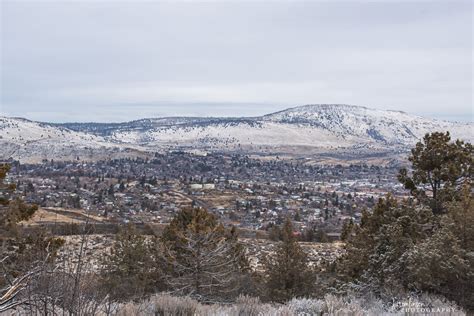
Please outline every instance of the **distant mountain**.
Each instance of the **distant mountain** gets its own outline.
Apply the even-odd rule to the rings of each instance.
[[[214,150],[236,150],[290,152],[298,148],[316,148],[324,150],[363,148],[367,150],[378,149],[393,149],[402,150],[410,147],[430,131],[450,131],[454,138],[460,138],[472,142],[474,135],[474,124],[442,121],[411,115],[403,112],[378,110],[359,106],[326,104],[298,106],[297,107],[259,117],[233,118],[174,117],[145,119],[122,123],[76,123],[54,124],[34,122],[22,119],[0,118],[0,140],[12,147],[24,146],[23,155],[27,155],[32,145],[36,151],[43,146],[51,146],[61,152],[61,148],[81,147],[120,150],[127,148],[150,151],[176,148]]]
[[[454,137],[469,139],[473,137],[473,123],[458,123],[429,119],[397,111],[377,110],[359,106],[322,104],[320,105],[307,105],[293,108],[259,117],[245,118],[207,118],[185,117],[148,119],[116,124],[62,124],[61,126],[77,131],[86,132],[105,137],[115,142],[147,145],[154,144],[186,144],[215,145],[219,143],[230,145],[297,145],[321,147],[334,146],[351,146],[365,144],[381,146],[394,145],[412,145],[426,133],[434,131],[451,131]]]
[[[49,124],[36,122],[20,118],[16,118],[0,117],[0,145],[2,149],[0,152],[0,160],[7,160],[11,158],[22,161],[26,161],[37,162],[43,159],[69,160],[77,157],[86,155],[89,156],[99,154],[100,150],[112,148],[117,145],[112,144],[101,137],[92,134],[75,131],[62,127],[53,126]]]
[[[322,104],[320,105],[309,105],[297,107],[264,116],[263,119],[267,121],[305,126],[309,126],[322,131],[328,131],[339,138],[355,140],[360,143],[371,142],[388,145],[411,145],[415,143],[427,133],[435,131],[450,131],[454,137],[470,140],[474,138],[474,123],[459,123],[436,120],[408,114],[400,111],[378,110],[360,106],[344,105]]]

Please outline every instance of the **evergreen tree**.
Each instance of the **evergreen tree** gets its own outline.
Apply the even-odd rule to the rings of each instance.
[[[282,228],[283,241],[279,244],[275,254],[269,256],[264,263],[265,270],[267,295],[272,300],[280,302],[284,302],[295,297],[307,296],[311,292],[312,278],[313,274],[308,265],[309,263],[308,258],[306,254],[298,243],[294,233],[291,221],[287,219]]]
[[[345,281],[354,281],[363,282],[370,287],[370,291],[383,292],[384,288],[402,287],[400,280],[404,278],[403,271],[403,266],[399,264],[399,258],[416,243],[426,237],[428,233],[426,229],[432,226],[432,214],[430,209],[422,206],[411,207],[397,202],[394,198],[389,195],[384,199],[380,199],[372,213],[364,211],[360,225],[354,225],[351,232],[346,232],[346,254],[339,260],[338,269]]]
[[[352,232],[354,225],[352,218],[348,221],[346,220],[343,224],[342,230],[341,233],[341,239],[342,241],[346,241],[350,236]]]
[[[164,256],[157,255],[165,261],[167,283],[174,291],[192,296],[202,301],[206,301],[218,299],[224,299],[235,296],[241,289],[241,278],[248,270],[248,264],[242,247],[238,242],[235,229],[228,231],[220,224],[215,216],[200,208],[181,210],[171,222],[162,235],[161,244],[156,247]]]
[[[437,229],[433,235],[416,245],[402,257],[401,261],[405,263],[408,278],[406,286],[410,289],[418,291],[426,291],[438,293],[456,301],[470,309],[474,308],[474,255],[474,205],[469,185],[465,185],[462,191],[462,197],[461,201],[450,202],[447,206],[448,212],[440,218]]]
[[[268,236],[270,240],[275,241],[281,241],[283,237],[282,236],[282,231],[280,227],[278,225],[272,224],[268,230]]]
[[[124,182],[120,182],[119,189],[120,192],[123,192],[125,190],[125,186]]]
[[[465,250],[460,246],[460,242],[453,232],[454,223],[446,218],[443,221],[443,226],[439,229],[430,237],[415,245],[400,257],[400,263],[403,263],[405,277],[406,289],[425,292],[435,292],[451,299],[455,299],[463,305],[467,303],[466,295],[470,296],[470,304],[472,304],[473,295],[472,261],[470,263],[466,256]],[[467,287],[470,288],[470,294],[465,291]],[[471,283],[467,283],[469,279]]]
[[[54,260],[57,250],[64,244],[64,240],[52,237],[46,230],[39,228],[35,230],[24,231],[17,223],[30,219],[39,208],[35,205],[31,205],[24,203],[21,199],[13,197],[15,189],[15,185],[4,182],[10,169],[10,165],[0,164],[0,238],[1,244],[0,248],[2,269],[3,271],[0,278],[0,289],[12,279],[22,275],[35,268],[39,261],[46,261],[51,262]]]
[[[0,234],[4,235],[10,232],[11,234],[16,228],[16,224],[21,221],[26,220],[32,217],[38,208],[36,205],[28,205],[19,199],[15,198],[11,198],[16,188],[14,184],[5,183],[6,176],[10,170],[10,166],[6,164],[0,164]]]
[[[150,246],[147,242],[144,236],[139,234],[133,226],[129,225],[120,230],[115,236],[115,241],[109,253],[107,253],[101,261],[101,267],[102,283],[112,300],[128,300],[132,298],[139,298],[155,289],[160,287],[160,282],[161,274],[158,270],[159,266],[153,264],[150,254]]]
[[[405,269],[405,263],[400,258],[416,244],[425,239],[429,234],[429,230],[432,226],[431,210],[427,207],[421,206],[412,207],[403,205],[395,205],[384,210],[383,218],[381,218],[381,224],[374,235],[374,247],[372,250],[368,249],[369,256],[367,269],[364,271],[360,280],[369,285],[374,292],[386,293],[390,296],[394,293],[403,292],[405,286],[404,281],[407,276]]]
[[[108,195],[110,196],[114,196],[114,191],[115,193],[114,186],[115,185],[111,184],[110,185],[108,189]]]
[[[444,203],[455,199],[463,182],[471,179],[474,171],[473,166],[474,149],[472,145],[459,140],[452,142],[449,132],[443,133],[436,132],[424,135],[423,142],[418,142],[408,158],[412,165],[412,171],[410,175],[406,168],[401,169],[398,178],[405,188],[410,190],[411,194],[422,202],[430,206],[435,214],[439,214],[445,211]]]
[[[340,279],[354,289],[365,289],[382,297],[391,298],[406,291],[429,292],[443,295],[470,309],[474,308],[474,269],[474,207],[471,182],[472,172],[472,146],[458,141],[450,143],[449,133],[434,133],[426,136],[423,143],[418,143],[416,148],[412,151],[413,173],[409,177],[407,171],[401,171],[399,178],[417,199],[398,202],[389,196],[379,201],[372,211],[363,211],[361,223],[353,225],[352,229],[345,225],[346,252],[338,261],[336,268]]]

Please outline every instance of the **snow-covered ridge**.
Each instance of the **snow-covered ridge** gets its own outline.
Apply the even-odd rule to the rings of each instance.
[[[281,123],[305,125],[328,131],[341,137],[348,136],[352,136],[364,139],[366,138],[379,143],[392,144],[403,144],[407,145],[412,144],[420,139],[425,133],[436,131],[450,131],[454,137],[471,141],[474,136],[473,123],[460,123],[443,121],[431,119],[405,113],[400,111],[380,110],[360,106],[346,105],[322,104],[320,105],[308,105],[285,110],[264,116],[265,120]]]
[[[66,140],[72,142],[87,142],[100,141],[100,137],[90,134],[75,131],[62,127],[54,127],[48,124],[36,122],[21,118],[16,118],[0,117],[0,139],[14,142],[18,144],[24,144],[33,141],[51,140],[52,141]]]
[[[110,139],[117,142],[149,144],[176,144],[241,145],[260,145],[277,146],[294,145],[318,147],[347,147],[364,144],[384,146],[412,145],[427,133],[435,131],[450,131],[453,137],[471,141],[474,134],[474,125],[470,123],[459,123],[435,120],[412,115],[398,111],[388,111],[371,109],[366,107],[343,105],[327,105],[309,105],[293,108],[259,117],[247,118],[168,118],[143,120],[142,127],[149,125],[145,128],[119,128],[109,135]]]
[[[231,150],[247,148],[271,150],[298,146],[327,149],[342,148],[409,148],[427,133],[437,131],[450,131],[453,137],[472,142],[474,138],[474,124],[443,121],[425,118],[398,111],[388,111],[372,109],[366,107],[347,105],[321,104],[300,106],[258,117],[226,118],[204,117],[182,117],[152,118],[120,123],[72,123],[58,124],[42,123],[16,118],[0,117],[0,141],[4,149],[0,158],[24,156],[46,152],[55,152],[60,156],[66,151],[75,153],[84,150],[123,148],[129,147],[151,151],[161,148],[179,147],[224,150]]]
[[[0,117],[0,145],[2,149],[0,152],[0,160],[6,160],[11,158],[23,161],[30,161],[35,162],[44,159],[74,159],[79,156],[84,156],[84,153],[92,154],[96,151],[114,147],[115,146],[102,137],[95,135],[71,130],[64,127],[60,127],[52,126],[46,123],[41,123],[19,118]]]

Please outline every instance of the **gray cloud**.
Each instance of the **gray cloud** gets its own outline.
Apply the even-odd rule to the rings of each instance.
[[[112,121],[150,116],[183,115],[257,115],[291,106],[312,103],[344,103],[399,110],[433,116],[472,120],[472,6],[469,1],[384,1],[374,2],[352,1],[198,2],[167,2],[57,1],[45,2],[3,1],[1,7],[1,112],[8,115],[24,116],[41,120]]]

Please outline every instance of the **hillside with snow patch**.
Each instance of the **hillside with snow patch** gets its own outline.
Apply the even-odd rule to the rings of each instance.
[[[98,159],[115,151],[131,150],[154,151],[176,149],[196,149],[226,151],[278,152],[297,153],[299,147],[303,153],[311,149],[317,149],[321,151],[348,150],[385,150],[404,151],[411,147],[427,133],[438,131],[450,131],[453,139],[458,138],[472,142],[474,138],[474,124],[452,122],[430,119],[408,114],[403,112],[378,110],[359,106],[321,104],[296,107],[259,117],[231,118],[178,117],[145,119],[121,123],[71,123],[59,124],[41,123],[15,118],[0,118],[0,142],[3,148],[0,159],[24,159],[30,157],[50,159],[66,159],[77,156]]]
[[[101,151],[112,149],[115,145],[105,140],[99,136],[76,131],[61,127],[55,127],[48,124],[35,122],[20,118],[0,117],[0,145],[2,149],[0,152],[0,160],[7,160],[12,158],[16,160],[31,162],[37,162],[43,159],[70,160],[79,157],[89,156],[97,154]]]
[[[169,119],[147,120],[147,128],[119,129],[109,134],[109,139],[116,142],[131,143],[154,146],[165,145],[178,145],[219,147],[223,149],[241,146],[304,146],[324,148],[363,146],[383,148],[394,146],[412,146],[427,133],[437,131],[450,131],[454,137],[472,141],[474,133],[474,125],[470,123],[459,123],[435,120],[407,114],[403,112],[376,110],[358,106],[338,105],[307,105],[253,118],[183,118],[179,121],[172,120],[175,124],[169,124]]]

